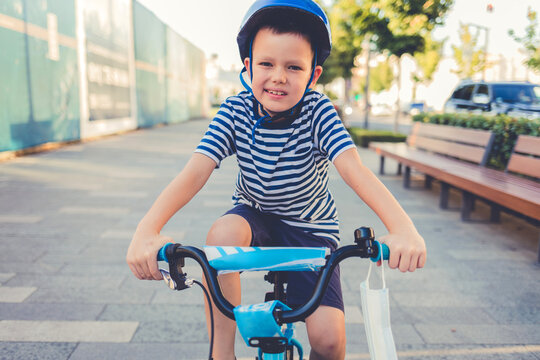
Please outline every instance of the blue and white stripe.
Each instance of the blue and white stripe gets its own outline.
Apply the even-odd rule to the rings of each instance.
[[[318,92],[312,91],[305,95],[301,110],[297,118],[286,122],[273,124],[261,123],[255,130],[255,136],[252,135],[253,128],[260,116],[254,112],[253,96],[247,92],[228,98],[222,105],[195,152],[207,155],[219,164],[225,157],[235,154],[240,168],[233,198],[233,204],[246,204],[265,212],[269,212],[283,217],[284,222],[314,234],[339,242],[339,236],[337,210],[332,196],[328,188],[328,174],[329,162],[335,160],[337,156],[354,145],[329,99]]]
[[[330,253],[330,249],[326,247],[243,247],[221,246],[204,246],[205,254],[211,266],[218,271],[219,274],[242,271],[305,271],[309,270],[313,271],[318,269],[326,264],[326,258]]]

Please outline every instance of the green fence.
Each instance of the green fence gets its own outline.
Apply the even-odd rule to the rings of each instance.
[[[18,150],[50,142],[62,142],[138,127],[148,127],[163,123],[174,123],[205,115],[206,104],[204,68],[205,58],[202,51],[173,31],[151,12],[135,1],[127,0],[110,0],[102,2],[87,0],[1,0],[0,5],[0,152]],[[114,126],[95,126],[97,130],[88,135],[83,130],[96,123],[113,123],[115,118],[131,118],[132,122],[122,122]],[[94,22],[96,16],[105,18],[114,29],[107,38],[102,35],[108,32]],[[76,19],[84,22],[84,42],[77,36]],[[127,20],[119,13],[126,7],[132,10],[133,17]],[[106,83],[101,77],[112,73],[113,77]],[[127,36],[124,30],[132,26],[132,37]],[[133,38],[133,44],[125,45],[125,38]],[[130,80],[125,77],[134,74]],[[85,13],[79,16],[84,7]],[[85,73],[81,76],[81,67]]]
[[[150,11],[138,3],[134,3],[134,31],[136,74],[136,90],[138,102],[138,125],[142,127],[152,126],[159,123],[176,123],[192,117],[202,116],[205,104],[204,83],[204,53],[165,25]]]
[[[50,0],[45,2],[37,0],[2,0],[0,10],[0,23],[4,25],[0,29],[0,123],[0,151],[15,150],[49,142],[73,140],[79,138],[79,90],[77,56],[75,34],[75,10],[73,1],[59,0]]]

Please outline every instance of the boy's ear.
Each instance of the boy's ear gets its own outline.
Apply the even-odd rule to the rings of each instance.
[[[247,71],[248,76],[251,77],[250,70],[250,58],[248,57],[247,56],[244,60],[244,65]]]
[[[312,88],[315,86],[323,71],[323,70],[322,66],[318,65],[317,65],[314,70],[313,78],[311,83],[310,83],[308,87],[311,88]]]

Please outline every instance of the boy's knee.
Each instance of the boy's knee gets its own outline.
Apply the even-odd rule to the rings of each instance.
[[[343,359],[345,352],[346,340],[345,333],[340,331],[334,332],[330,332],[326,329],[322,329],[314,334],[310,334],[309,338],[312,351],[319,356],[316,358],[331,359]]]
[[[241,216],[233,214],[229,214],[221,217],[214,222],[209,231],[207,237],[206,245],[215,246],[249,246],[251,242],[251,229],[247,221]]]
[[[313,315],[306,319],[306,323],[308,331],[308,336],[312,351],[312,358],[317,359],[343,359],[345,355],[346,340],[344,316],[343,312],[339,309],[327,306],[320,306]]]

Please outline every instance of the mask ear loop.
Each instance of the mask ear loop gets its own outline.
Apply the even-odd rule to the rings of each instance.
[[[384,262],[382,259],[382,255],[381,257],[381,269],[382,285],[382,289],[386,289],[386,285],[384,273]],[[371,274],[373,263],[373,261],[370,261],[370,265],[368,271],[367,277],[365,283],[366,281],[367,288],[370,289],[369,282],[369,281]],[[382,243],[378,242],[377,241],[379,248],[379,254],[383,254]]]

